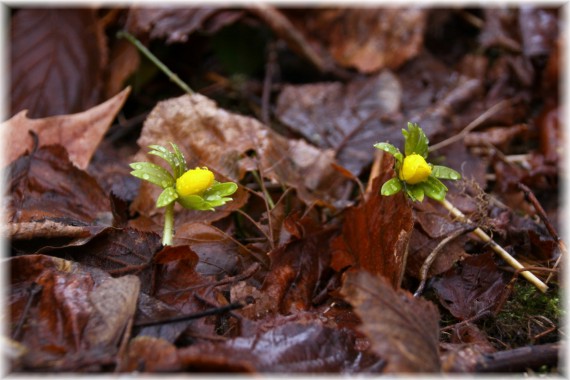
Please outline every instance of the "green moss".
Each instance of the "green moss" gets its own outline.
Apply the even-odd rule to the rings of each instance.
[[[518,280],[514,287],[513,293],[500,312],[495,318],[486,319],[482,324],[482,329],[486,331],[489,336],[511,348],[532,344],[554,342],[559,341],[558,329],[563,313],[563,309],[560,302],[560,295],[552,290],[545,294],[538,291],[532,285]],[[554,331],[536,339],[535,337],[552,326],[548,321],[554,323],[557,327]]]

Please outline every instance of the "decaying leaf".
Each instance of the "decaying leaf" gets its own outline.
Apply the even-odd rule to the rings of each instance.
[[[199,259],[196,270],[203,275],[220,275],[226,273],[235,273],[239,262],[238,246],[228,233],[227,235],[221,230],[205,223],[186,223],[176,229],[175,243],[186,244],[198,255]]]
[[[326,324],[314,315],[299,314],[286,317],[280,316],[272,320],[261,322],[257,333],[220,342],[207,342],[198,344],[179,350],[179,358],[185,368],[201,371],[230,372],[297,373],[376,373],[380,371],[383,363],[370,352],[359,349],[355,333],[347,329],[338,329]]]
[[[425,11],[417,8],[359,8],[321,9],[311,12],[306,11],[298,17],[292,17],[291,21],[309,37],[315,44],[322,44],[326,48],[339,64],[345,67],[353,67],[364,73],[371,73],[386,68],[395,69],[418,53],[423,43],[423,36],[425,24]]]
[[[292,142],[269,129],[255,119],[231,113],[217,107],[215,103],[202,95],[195,94],[184,96],[159,103],[147,118],[138,144],[142,149],[135,157],[135,161],[145,161],[150,158],[146,155],[147,146],[153,144],[167,146],[169,141],[176,142],[186,157],[189,167],[204,166],[225,178],[234,181],[241,179],[247,170],[261,170],[263,176],[284,185],[296,188],[299,197],[309,204],[316,201],[334,203],[345,181],[322,159],[333,161],[331,156],[307,145],[301,150],[298,142]],[[134,209],[146,215],[152,215],[155,211],[154,202],[161,189],[143,182],[139,196],[133,205]],[[227,212],[242,206],[246,198],[239,198],[242,202],[232,201],[221,211]],[[255,152],[255,160],[259,163],[259,168],[252,161],[251,152]],[[309,158],[309,161],[303,161],[298,157]],[[306,150],[310,154],[301,156]]]
[[[40,146],[59,144],[67,149],[71,161],[80,169],[86,169],[92,156],[97,148],[107,130],[129,94],[131,88],[126,88],[114,97],[97,106],[82,112],[74,114],[48,117],[41,119],[29,119],[25,111],[20,112],[1,125],[9,141],[5,144],[6,150],[6,161],[10,163],[33,147],[33,141],[28,132],[33,131],[38,137]],[[49,98],[54,96],[45,95]]]
[[[214,7],[184,8],[177,6],[163,6],[159,8],[147,7],[133,7],[129,11],[127,26],[135,34],[148,33],[152,39],[165,38],[167,43],[177,43],[186,42],[191,34],[198,31],[210,33],[213,33],[225,26],[234,22],[243,15],[243,11],[237,10],[231,10]]]
[[[44,117],[60,114],[70,114],[80,112],[92,107],[100,101],[103,87],[103,77],[108,55],[103,27],[97,18],[97,11],[93,8],[72,9],[42,8],[26,8],[18,11],[12,19],[10,52],[11,66],[11,94],[10,115],[26,109],[32,117]]]
[[[340,164],[350,170],[353,174],[358,175],[364,166],[369,164],[373,157],[370,151],[371,144],[380,141],[389,141],[395,144],[403,141],[401,133],[402,124],[397,125],[392,121],[382,119],[383,116],[389,116],[399,112],[402,89],[399,81],[395,75],[389,71],[384,71],[370,78],[356,80],[346,85],[337,82],[294,86],[286,86],[280,94],[277,103],[277,115],[280,121],[315,145],[324,149],[332,149]]]
[[[451,269],[443,277],[436,279],[432,285],[436,292],[443,306],[449,310],[455,317],[464,320],[477,315],[485,311],[492,311],[493,307],[501,297],[506,283],[504,276],[499,272],[491,253],[487,253],[468,257],[456,268]]]
[[[347,211],[341,235],[333,243],[336,265],[353,266],[370,272],[375,275],[386,277],[394,288],[399,288],[405,267],[409,241],[414,223],[411,205],[402,193],[389,197],[382,196],[379,192],[382,184],[393,176],[392,166],[394,159],[390,156],[384,155],[380,176],[375,179],[372,188],[373,190],[369,196],[362,204]],[[343,269],[336,266],[336,270]]]
[[[11,318],[9,329],[13,338],[23,344],[29,350],[21,359],[22,369],[33,370],[45,369],[74,371],[97,368],[114,362],[120,338],[129,319],[133,318],[139,290],[139,279],[131,275],[114,279],[101,270],[61,259],[40,255],[27,255],[10,259],[2,264],[8,267],[10,275],[10,292],[7,299]]]
[[[440,361],[438,352],[439,336],[439,314],[435,305],[426,300],[415,298],[409,293],[403,290],[394,290],[390,283],[383,278],[379,278],[364,271],[351,272],[347,276],[341,292],[346,300],[355,308],[356,312],[362,321],[361,329],[370,340],[372,348],[376,354],[387,362],[384,372],[390,373],[431,373],[440,371]]]
[[[85,172],[77,168],[70,162],[66,151],[63,147],[55,145],[40,148],[29,155],[21,157],[9,166],[10,176],[8,187],[10,198],[8,218],[9,222],[25,222],[40,221],[44,219],[71,219],[84,224],[93,224],[102,214],[110,211],[109,202],[106,195],[94,179]]]

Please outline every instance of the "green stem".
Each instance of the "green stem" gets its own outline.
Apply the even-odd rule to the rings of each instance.
[[[126,31],[119,31],[117,34],[117,38],[126,38],[130,42],[160,69],[164,73],[168,76],[170,80],[177,84],[180,88],[189,94],[194,94],[194,91],[184,82],[180,79],[178,75],[174,73],[165,65],[151,52],[135,37]]]
[[[162,242],[163,246],[172,245],[174,225],[174,209],[175,201],[166,206],[165,215],[163,238]]]

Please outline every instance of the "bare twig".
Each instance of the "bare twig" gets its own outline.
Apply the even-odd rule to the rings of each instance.
[[[510,104],[510,100],[508,98],[507,100],[503,100],[496,104],[479,116],[465,127],[462,131],[455,135],[447,139],[440,142],[429,147],[429,153],[451,144],[463,138],[472,130],[479,126],[483,122],[491,116],[503,108]]]
[[[347,79],[351,76],[349,72],[342,70],[334,65],[331,60],[327,60],[323,56],[318,54],[311,46],[300,31],[287,19],[287,17],[272,5],[261,3],[254,3],[248,7],[249,11],[257,16],[269,25],[270,28],[289,45],[292,50],[296,51],[310,61],[320,72],[327,73],[331,73],[343,79]]]
[[[513,350],[501,351],[495,353],[482,355],[478,360],[475,369],[476,372],[507,372],[524,371],[529,368],[538,368],[544,365],[556,366],[557,365],[561,347],[559,343],[552,343],[548,344],[522,347]]]
[[[460,228],[452,233],[441,241],[434,249],[430,254],[425,260],[420,270],[420,284],[414,294],[414,297],[418,297],[423,292],[427,279],[427,274],[432,264],[435,260],[442,249],[452,240],[458,237],[469,230],[469,228]]]
[[[476,235],[484,242],[490,245],[493,250],[500,255],[502,259],[506,261],[511,266],[516,269],[522,269],[521,273],[525,278],[542,292],[546,292],[549,287],[532,273],[524,269],[523,265],[521,264],[503,248],[498,244],[487,234],[480,228],[478,227],[472,232]],[[445,199],[440,202],[453,216],[464,222],[471,224],[472,222],[458,209]]]

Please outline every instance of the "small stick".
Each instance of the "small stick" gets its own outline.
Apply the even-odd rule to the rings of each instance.
[[[487,234],[481,228],[477,227],[473,232],[475,234],[484,242],[489,244],[492,249],[501,256],[501,258],[507,262],[511,266],[516,269],[524,269],[523,265],[521,264]],[[462,212],[445,199],[443,199],[440,203],[455,217],[466,223],[473,223]],[[531,283],[543,293],[547,291],[548,286],[532,273],[526,270],[521,272],[522,276],[526,278]]]
[[[420,270],[420,284],[414,294],[414,297],[418,297],[423,291],[426,283],[427,277],[428,272],[433,262],[434,262],[442,248],[446,245],[452,240],[465,233],[467,229],[462,228],[455,231],[441,241],[433,250],[425,260]]]
[[[227,312],[233,310],[241,308],[245,306],[241,303],[233,303],[220,307],[206,310],[202,312],[176,317],[166,318],[152,321],[148,322],[136,323],[134,326],[138,328],[179,322],[202,318],[208,316],[215,315]]]
[[[470,132],[495,113],[509,104],[511,100],[503,100],[490,108],[470,123],[459,133],[447,139],[440,142],[429,147],[429,152],[432,152],[450,144],[461,139]]]

